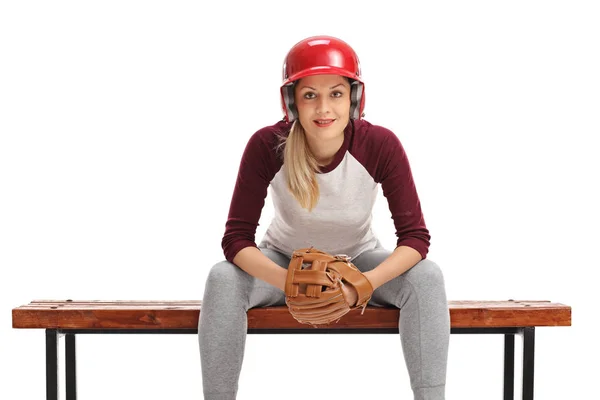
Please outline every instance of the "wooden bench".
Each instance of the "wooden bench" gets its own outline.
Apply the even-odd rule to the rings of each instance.
[[[112,333],[155,334],[185,333],[196,334],[201,306],[201,301],[109,301],[37,300],[12,310],[13,328],[26,329],[46,329],[46,391],[48,400],[58,400],[58,359],[59,337],[65,336],[65,362],[66,400],[76,400],[76,353],[75,338],[77,334],[108,334]],[[522,399],[532,400],[534,391],[534,357],[535,327],[571,326],[571,306],[547,301],[509,301],[449,301],[452,334],[504,334],[504,400],[514,399],[515,334],[523,337],[522,373]],[[362,316],[358,310],[353,310],[337,323],[317,328],[301,324],[293,319],[285,306],[249,309],[248,314],[248,334],[255,334],[356,333],[381,333],[398,334],[399,309],[368,306]]]

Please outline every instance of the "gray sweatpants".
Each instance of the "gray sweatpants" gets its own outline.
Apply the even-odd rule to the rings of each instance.
[[[238,389],[238,381],[242,367],[247,331],[247,310],[251,308],[286,304],[283,291],[249,274],[228,261],[221,261],[213,266],[207,277],[199,321],[199,344],[204,396],[204,400],[235,400]],[[438,265],[428,259],[424,259],[407,271],[376,289],[369,304],[376,306],[391,306],[400,308],[399,329],[402,348],[415,400],[443,400],[445,396],[445,383],[450,331],[450,320],[443,275]],[[391,251],[380,247],[363,253],[352,261],[355,266],[364,272],[376,267],[390,255]],[[262,252],[277,264],[287,269],[290,259],[286,256],[273,250],[261,248]]]

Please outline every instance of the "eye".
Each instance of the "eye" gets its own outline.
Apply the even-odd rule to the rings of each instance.
[[[317,96],[312,92],[305,92],[303,96],[306,99],[312,99]]]
[[[337,98],[341,97],[345,94],[343,92],[339,91],[336,91],[332,92],[332,97]]]

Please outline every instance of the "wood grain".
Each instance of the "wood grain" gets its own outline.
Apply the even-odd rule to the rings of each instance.
[[[35,300],[27,304],[12,309],[13,328],[32,329],[58,328],[63,329],[197,329],[202,302],[198,300],[88,300],[81,301],[62,300]],[[466,301],[448,301],[452,328],[556,326],[571,326],[571,306],[546,300],[508,300]],[[382,328],[397,328],[400,310],[393,308],[384,308],[368,306],[362,316],[359,310],[353,310],[336,323],[321,327],[334,329],[357,328],[375,329]],[[252,308],[248,312],[248,329],[316,329],[310,326],[298,323],[289,313],[286,306]]]

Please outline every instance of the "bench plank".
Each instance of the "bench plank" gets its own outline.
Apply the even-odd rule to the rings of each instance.
[[[35,300],[27,304],[12,309],[13,328],[94,329],[197,329],[201,307],[201,300],[116,300],[112,301],[96,300],[73,301],[69,300]],[[544,300],[503,300],[501,301],[448,301],[452,328],[552,326],[571,326],[571,306]],[[353,328],[366,329],[397,328],[400,309],[368,306],[362,316],[359,309],[351,311],[336,324],[327,325],[322,327],[336,329]],[[316,329],[308,325],[298,323],[288,311],[286,306],[252,308],[248,312],[248,329]]]

